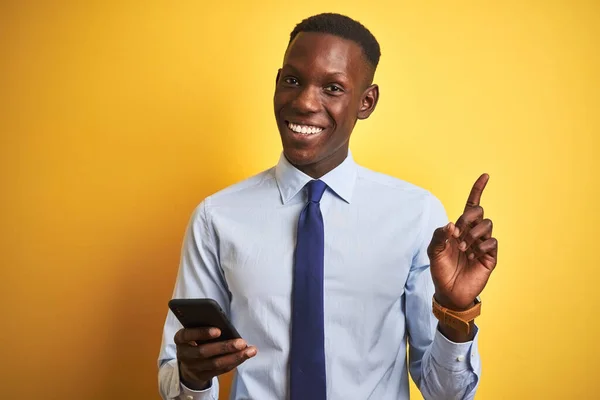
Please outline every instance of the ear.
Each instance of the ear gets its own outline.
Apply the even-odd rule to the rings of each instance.
[[[279,69],[278,70],[276,77],[276,82],[275,82],[277,86],[277,82],[278,83],[280,76],[281,72],[281,68]]]
[[[368,118],[375,109],[378,101],[379,95],[379,89],[377,84],[373,84],[367,88],[364,92],[362,96],[361,102],[357,118],[362,120]]]

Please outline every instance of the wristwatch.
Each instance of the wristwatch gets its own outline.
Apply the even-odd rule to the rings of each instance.
[[[458,331],[468,334],[470,333],[471,326],[470,322],[480,315],[481,311],[481,302],[479,296],[475,300],[475,305],[469,309],[462,311],[455,311],[447,308],[439,304],[433,296],[432,303],[432,307],[433,313],[438,320]]]

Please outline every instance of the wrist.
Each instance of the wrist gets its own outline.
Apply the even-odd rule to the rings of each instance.
[[[458,330],[454,327],[449,325],[442,322],[438,322],[438,329],[442,334],[445,337],[449,340],[455,343],[463,343],[467,342],[472,341],[474,337],[475,327],[474,321],[469,322],[469,332]]]
[[[475,330],[474,319],[480,314],[481,308],[481,303],[478,297],[472,305],[464,304],[457,307],[455,303],[449,302],[447,298],[436,293],[433,298],[432,307],[433,313],[439,321],[438,329],[445,337],[454,342],[466,342],[473,339]]]
[[[441,294],[436,291],[434,294],[434,298],[437,303],[446,308],[453,311],[460,312],[468,310],[475,306],[476,302],[472,301],[467,304],[463,304],[459,305],[453,302],[446,296]]]
[[[191,390],[196,391],[200,391],[208,389],[211,385],[211,381],[195,381],[189,380],[181,376],[180,378],[180,382],[186,387]]]
[[[180,382],[186,387],[191,390],[198,391],[205,390],[211,387],[212,380],[204,381],[200,381],[196,380],[189,376],[184,366],[183,369],[181,363],[177,363],[179,364],[179,372]]]

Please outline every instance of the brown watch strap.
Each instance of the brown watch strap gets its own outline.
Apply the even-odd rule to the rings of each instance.
[[[434,297],[432,300],[432,308],[434,316],[441,322],[457,330],[470,334],[470,322],[480,315],[481,311],[481,302],[476,299],[475,305],[469,309],[464,311],[455,311],[447,308],[439,304]]]

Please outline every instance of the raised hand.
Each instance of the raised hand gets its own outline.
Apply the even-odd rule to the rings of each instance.
[[[498,240],[492,236],[493,223],[489,218],[484,218],[484,210],[480,205],[481,195],[489,179],[488,174],[483,174],[477,180],[472,188],[463,213],[458,219],[455,224],[451,222],[443,227],[436,229],[428,249],[431,272],[436,291],[435,296],[438,302],[449,309],[462,310],[470,308],[473,304],[476,297],[481,293],[497,263]]]

